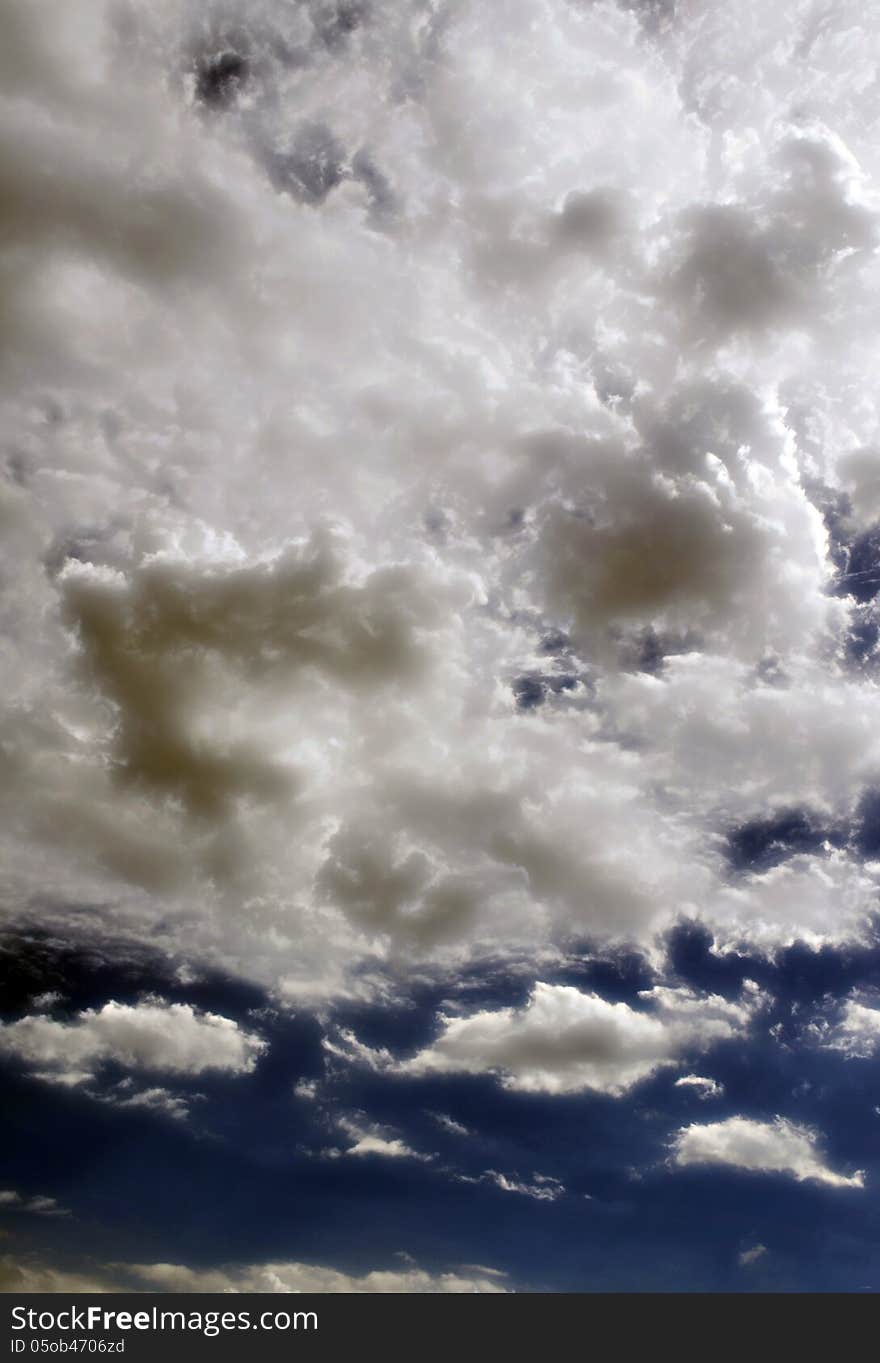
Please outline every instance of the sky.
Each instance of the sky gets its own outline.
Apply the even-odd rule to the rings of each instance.
[[[856,0],[492,0],[0,0],[0,764],[0,1057],[6,1114],[0,1134],[0,1291],[727,1292],[880,1291],[880,443],[876,383],[880,221],[880,29]]]

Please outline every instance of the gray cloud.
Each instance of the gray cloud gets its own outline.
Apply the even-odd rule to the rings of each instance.
[[[760,332],[765,329],[807,326],[814,322],[818,292],[828,287],[836,269],[850,270],[876,242],[876,214],[849,196],[847,153],[831,137],[806,133],[783,140],[776,151],[774,188],[753,203],[711,204],[690,209],[685,213],[681,261],[671,270],[667,285],[670,299],[680,308],[685,327],[695,340],[717,343],[733,335]]]
[[[243,744],[226,748],[192,736],[190,712],[198,706],[200,685],[215,658],[231,664],[245,685],[280,677],[289,684],[300,673],[324,676],[356,687],[413,677],[421,660],[414,632],[425,612],[412,576],[402,570],[380,569],[360,587],[344,584],[338,562],[328,547],[316,543],[307,555],[290,554],[265,566],[207,570],[184,563],[149,562],[127,582],[80,569],[67,570],[62,580],[66,620],[78,631],[87,676],[114,705],[120,718],[115,756],[122,778],[177,799],[192,814],[216,818],[235,797],[280,798],[292,785],[292,775]]]
[[[616,488],[605,503],[605,516],[575,515],[559,510],[551,514],[545,528],[548,596],[551,604],[587,638],[596,627],[650,620],[685,622],[695,627],[724,618],[749,599],[760,579],[764,544],[755,527],[742,517],[725,518],[704,489],[672,495],[648,484]]]

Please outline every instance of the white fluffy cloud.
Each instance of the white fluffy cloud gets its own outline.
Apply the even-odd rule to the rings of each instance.
[[[177,1121],[186,1121],[190,1115],[192,1102],[201,1099],[205,1095],[175,1093],[159,1085],[138,1089],[129,1077],[108,1089],[92,1094],[103,1102],[122,1109],[155,1113]],[[44,1074],[40,1077],[52,1079],[51,1075]]]
[[[855,999],[849,999],[844,1004],[837,1019],[833,1022],[823,1021],[812,1025],[810,1031],[817,1037],[825,1048],[838,1051],[851,1058],[869,1058],[875,1054],[880,1044],[880,1009],[869,1006]]]
[[[675,1087],[691,1089],[699,1099],[703,1101],[722,1096],[724,1092],[724,1086],[712,1078],[690,1074],[678,1078],[675,1082]]]
[[[643,994],[647,1006],[642,1010],[573,988],[537,983],[525,1007],[483,1011],[464,1017],[443,1016],[440,1036],[427,1048],[396,1068],[409,1076],[436,1073],[495,1073],[507,1089],[558,1094],[591,1090],[618,1096],[661,1068],[679,1064],[685,1056],[745,1032],[760,998],[755,990],[746,995],[745,1002],[731,1003],[715,995],[702,996],[683,989],[654,989]]]
[[[29,1016],[0,1027],[0,1051],[25,1063],[38,1076],[60,1082],[78,1083],[91,1078],[94,1069],[110,1061],[133,1070],[153,1070],[189,1077],[213,1070],[235,1074],[251,1073],[266,1044],[256,1035],[241,1029],[235,1021],[210,1012],[202,1013],[187,1004],[169,1004],[159,1000],[147,1000],[131,1006],[110,1001],[99,1009],[85,1011],[68,1023],[45,1016]],[[145,1094],[134,1095],[141,1104],[157,1104],[163,1091],[154,1088],[151,1101]]]
[[[343,1117],[337,1120],[337,1125],[346,1135],[352,1143],[341,1152],[334,1150],[329,1152],[333,1157],[341,1153],[347,1156],[359,1157],[372,1156],[395,1159],[403,1158],[430,1162],[432,1155],[421,1153],[409,1147],[404,1140],[374,1125],[367,1124],[355,1119]]]
[[[829,1168],[823,1161],[817,1132],[777,1116],[771,1123],[734,1116],[721,1122],[686,1126],[677,1133],[672,1144],[672,1159],[677,1166],[721,1165],[754,1172],[784,1174],[800,1182],[813,1181],[835,1188],[864,1186],[863,1172],[845,1176]]]
[[[3,554],[0,656],[8,683],[1,722],[4,911],[76,930],[75,903],[90,903],[103,931],[158,942],[177,958],[210,959],[308,1005],[376,988],[376,975],[416,961],[447,969],[498,949],[540,957],[586,939],[651,945],[682,914],[708,919],[720,943],[856,937],[876,901],[878,871],[844,846],[730,883],[723,837],[736,823],[793,803],[843,819],[880,771],[880,699],[870,676],[849,666],[844,641],[855,603],[828,590],[836,570],[817,503],[821,489],[851,498],[840,525],[854,535],[878,516],[874,334],[879,159],[875,140],[877,38],[852,0],[818,23],[810,0],[771,10],[760,0],[725,9],[685,5],[650,43],[629,8],[567,0],[511,0],[501,27],[477,0],[444,7],[372,3],[346,37],[330,33],[319,6],[230,6],[79,4],[75,23],[48,0],[0,0],[5,33],[0,110],[0,253]],[[247,44],[238,77],[224,80],[210,60],[234,41]]]

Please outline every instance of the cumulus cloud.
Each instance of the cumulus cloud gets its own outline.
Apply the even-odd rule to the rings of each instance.
[[[382,1128],[353,1118],[342,1117],[338,1119],[337,1125],[353,1143],[340,1152],[335,1150],[328,1152],[335,1157],[340,1153],[352,1157],[373,1156],[395,1159],[403,1158],[429,1162],[434,1156],[416,1151],[407,1145],[405,1141]]]
[[[7,435],[0,494],[7,549],[0,584],[3,674],[13,676],[0,721],[6,910],[69,928],[68,902],[90,902],[103,930],[160,939],[176,958],[215,960],[301,1004],[376,993],[381,975],[419,962],[443,971],[491,954],[503,939],[516,954],[563,950],[578,940],[632,942],[649,951],[680,914],[705,918],[721,943],[841,940],[858,936],[876,900],[877,872],[857,841],[807,851],[771,875],[731,883],[722,843],[730,829],[796,805],[840,821],[880,770],[879,708],[869,662],[876,498],[871,299],[878,281],[874,45],[852,0],[820,24],[805,0],[783,17],[750,0],[737,14],[653,5],[510,4],[501,36],[484,7],[218,5],[127,7],[87,0],[74,24],[46,0],[4,0],[0,261],[0,392]]]
[[[739,1253],[737,1261],[741,1267],[749,1267],[767,1254],[767,1247],[760,1243],[749,1248],[745,1249]]]
[[[195,1076],[211,1070],[237,1075],[251,1072],[266,1045],[258,1036],[241,1029],[235,1021],[210,1012],[201,1013],[188,1004],[169,1004],[159,1000],[147,1000],[131,1006],[110,1001],[98,1009],[85,1010],[68,1022],[33,1014],[0,1028],[0,1053],[21,1061],[41,1078],[64,1083],[79,1083],[91,1078],[95,1069],[110,1062],[134,1070],[160,1071],[183,1076]],[[164,1092],[155,1088],[140,1094],[140,1103],[148,1102],[145,1093],[152,1093],[154,1105]]]
[[[629,468],[619,458],[591,498],[589,514],[582,508],[551,507],[543,528],[544,556],[542,563],[550,607],[583,641],[592,643],[612,627],[650,624],[663,629],[689,628],[699,631],[750,618],[755,597],[762,591],[773,547],[769,537],[720,479],[691,477],[675,483],[632,461]]]
[[[294,552],[263,565],[218,568],[155,560],[143,566],[131,582],[74,566],[63,575],[66,616],[79,635],[88,676],[113,704],[119,717],[115,759],[124,778],[178,798],[189,812],[215,817],[235,795],[278,796],[284,789],[284,772],[244,751],[223,752],[187,734],[187,698],[198,692],[200,676],[216,657],[230,661],[249,683],[279,676],[289,684],[300,673],[324,675],[356,687],[391,679],[405,683],[419,664],[416,629],[430,620],[430,604],[419,598],[412,575],[401,568],[377,571],[361,586],[345,584],[330,543],[316,541],[301,555]]]
[[[211,971],[260,987],[275,1010],[307,1010],[325,1031],[323,1077],[283,1081],[299,1120],[320,1125],[350,1175],[413,1167],[456,1178],[415,1129],[332,1112],[333,1085],[367,1079],[377,1089],[435,1075],[430,1102],[444,1108],[443,1076],[482,1076],[517,1093],[626,1095],[648,1081],[689,1116],[714,1114],[713,1047],[757,1040],[763,997],[748,987],[734,1001],[681,986],[668,947],[678,924],[705,928],[719,975],[744,952],[770,977],[789,944],[823,948],[871,941],[880,887],[880,416],[875,361],[880,252],[880,33],[857,0],[708,5],[692,0],[518,0],[442,3],[128,0],[0,0],[0,668],[0,928],[79,945],[149,944],[184,984]],[[260,1026],[149,998],[128,1005],[77,991],[62,973],[27,987],[30,1014],[0,1026],[0,1054],[49,1084],[66,1085],[148,1123],[187,1120],[202,1075],[248,1075],[264,1052]],[[762,1169],[838,1187],[861,1178],[829,1170],[816,1133],[790,1122],[738,1118],[683,1127],[673,1141],[673,1164]],[[350,1276],[278,1263],[218,1270],[220,1290],[400,1282],[402,1291],[494,1281],[490,1270]],[[835,1062],[877,1054],[877,999],[855,992],[785,1032]],[[467,1172],[510,1213],[563,1194],[526,1156],[483,1150]],[[634,954],[659,986],[624,1004],[572,985],[585,964]],[[425,987],[439,1012],[432,1039],[363,1024],[360,1005],[396,1009]],[[461,1106],[421,1115],[456,1153],[480,1133],[479,1112]],[[26,1286],[91,1282],[37,1263],[14,1270]],[[198,1284],[197,1270],[154,1264],[143,1281]],[[520,1007],[485,1002],[496,979],[521,985]],[[763,1249],[733,1233],[743,1268]]]
[[[818,1133],[779,1116],[769,1123],[737,1116],[720,1122],[685,1126],[677,1133],[672,1143],[672,1160],[678,1166],[725,1166],[747,1171],[788,1175],[799,1182],[812,1181],[836,1188],[864,1186],[864,1174],[860,1171],[847,1175],[837,1173],[825,1164],[820,1151]]]
[[[686,1054],[745,1033],[758,1002],[756,990],[736,1004],[713,995],[699,995],[685,989],[657,988],[644,993],[645,1009],[638,1009],[566,986],[538,983],[524,1007],[482,1011],[463,1017],[442,1015],[440,1036],[428,1047],[396,1067],[398,1072],[410,1075],[441,1073],[495,1074],[504,1087],[520,1091],[562,1094],[591,1090],[617,1097],[661,1068],[679,1064]]]
[[[850,1058],[868,1059],[875,1054],[880,1044],[880,1009],[870,1006],[855,999],[848,999],[844,1003],[837,1019],[832,1022],[825,1020],[812,1024],[810,1030],[825,1048],[837,1051]]]

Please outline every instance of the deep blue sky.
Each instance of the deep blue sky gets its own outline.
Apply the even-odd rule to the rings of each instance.
[[[321,1025],[306,1013],[262,1016],[261,1030],[272,1046],[251,1075],[213,1080],[206,1074],[179,1087],[204,1093],[187,1123],[103,1106],[92,1097],[24,1077],[14,1064],[4,1066],[3,1166],[7,1182],[25,1194],[52,1195],[71,1215],[46,1218],[8,1210],[4,1218],[19,1247],[64,1263],[109,1263],[181,1262],[200,1268],[261,1260],[314,1262],[356,1273],[401,1266],[403,1253],[435,1272],[468,1261],[500,1269],[519,1290],[876,1291],[880,1269],[876,1098],[880,1060],[851,1059],[798,1042],[805,1020],[852,990],[880,984],[880,946],[845,952],[790,949],[776,961],[713,958],[703,932],[682,927],[669,942],[675,981],[736,997],[743,977],[758,979],[776,1000],[757,1036],[710,1048],[695,1068],[724,1085],[724,1096],[705,1102],[673,1083],[680,1069],[662,1071],[619,1098],[590,1094],[553,1096],[505,1092],[491,1077],[404,1078],[341,1065],[326,1075]],[[123,969],[100,954],[33,939],[8,943],[4,955],[5,1021],[15,1019],[34,990],[62,989],[70,1012],[158,992],[247,1023],[268,1002],[258,990],[218,976],[188,987],[173,984],[157,960],[133,956]],[[866,1170],[866,1188],[828,1188],[778,1175],[718,1169],[672,1169],[666,1161],[669,1136],[686,1122],[735,1114],[764,1120],[778,1114],[820,1129],[830,1166]],[[408,1054],[430,1037],[440,986],[410,995],[404,1007],[340,1009],[332,1021],[372,1043]],[[432,1164],[375,1156],[329,1158],[336,1114],[354,1111],[403,1135],[410,1146],[436,1155]],[[564,979],[631,1002],[650,977],[646,965],[627,955],[570,968]],[[534,1171],[559,1180],[566,1191],[552,1202],[455,1177],[479,1177],[488,1168],[530,1181]],[[473,979],[476,1000],[488,1008],[518,1000],[523,982],[498,976]],[[294,1096],[298,1081],[323,1077],[317,1099]],[[431,1117],[442,1112],[467,1128],[467,1136],[447,1132]],[[760,1243],[767,1253],[743,1267],[737,1255]]]

